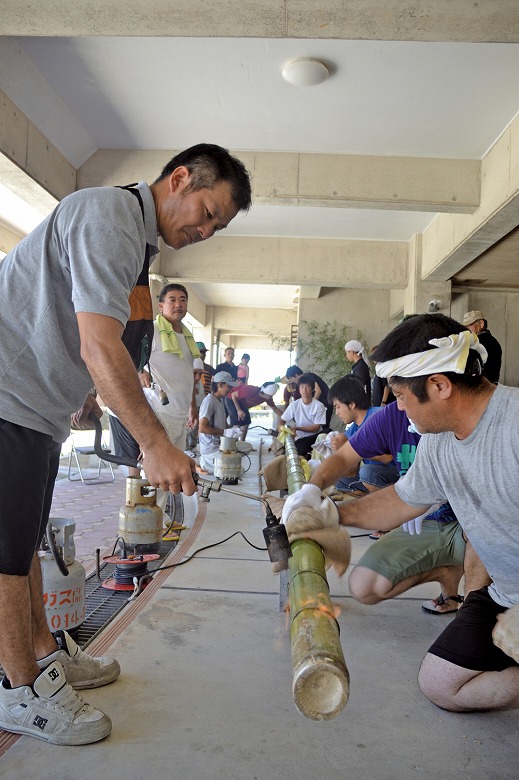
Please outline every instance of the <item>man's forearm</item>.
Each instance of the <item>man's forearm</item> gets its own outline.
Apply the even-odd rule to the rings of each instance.
[[[316,432],[320,430],[321,426],[320,424],[308,424],[310,425],[302,426],[296,426],[296,430],[312,433]]]
[[[322,490],[335,484],[338,479],[346,474],[343,461],[339,454],[335,453],[326,458],[311,476],[310,483],[314,484],[321,488]]]
[[[310,482],[317,485],[323,489],[335,484],[338,479],[344,476],[354,476],[357,474],[361,459],[351,446],[347,440],[338,451],[327,457],[312,475]]]
[[[339,507],[340,524],[355,527],[369,529],[375,528],[382,531],[388,531],[398,527],[425,511],[427,507],[412,507],[401,500],[395,490],[394,486],[392,485],[368,495],[342,505]]]
[[[223,436],[224,432],[223,429],[216,428],[210,425],[206,417],[199,420],[199,432],[205,434],[210,435]]]

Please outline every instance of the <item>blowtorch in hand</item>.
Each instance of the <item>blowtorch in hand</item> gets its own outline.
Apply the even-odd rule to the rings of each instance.
[[[287,533],[285,527],[274,514],[267,500],[261,497],[255,495],[232,489],[217,480],[212,480],[204,479],[194,472],[193,479],[196,485],[203,489],[199,497],[199,501],[210,502],[209,493],[212,491],[217,492],[221,491],[240,496],[260,502],[266,507],[266,519],[267,525],[263,530],[263,534],[269,556],[271,562],[284,561],[288,560],[292,555]]]

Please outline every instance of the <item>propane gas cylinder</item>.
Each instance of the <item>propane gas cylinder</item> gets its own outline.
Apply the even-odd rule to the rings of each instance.
[[[214,460],[214,474],[217,479],[221,480],[223,484],[238,484],[238,480],[242,475],[242,458],[237,449],[237,443],[234,437],[221,436],[219,450]]]
[[[64,575],[60,570],[53,550],[46,544],[42,543],[44,549],[38,550],[42,573],[45,610],[48,624],[52,632],[60,629],[71,631],[79,627],[85,621],[85,569],[75,558],[75,545],[74,540],[75,524],[74,520],[63,518],[49,518],[49,532],[53,534],[54,544],[56,555],[61,556],[61,566],[68,570],[68,574]]]
[[[163,512],[156,504],[156,489],[150,485],[148,481],[140,477],[126,477],[126,504],[119,509],[119,535],[124,541],[127,552],[142,554],[158,553],[163,533]]]

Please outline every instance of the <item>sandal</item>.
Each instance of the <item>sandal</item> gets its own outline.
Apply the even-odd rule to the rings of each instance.
[[[424,602],[422,605],[422,611],[434,614],[447,614],[457,612],[458,608],[458,605],[463,603],[464,598],[458,594],[445,597],[441,593],[438,598]],[[440,608],[448,603],[446,602],[453,602],[457,605],[452,608],[442,609]]]
[[[371,535],[370,533],[368,538],[374,540],[378,540],[388,532],[384,531],[374,531]]]

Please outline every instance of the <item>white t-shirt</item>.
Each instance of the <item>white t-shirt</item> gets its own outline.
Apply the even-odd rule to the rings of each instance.
[[[210,426],[216,428],[224,430],[226,426],[226,415],[223,398],[216,398],[213,394],[209,394],[204,399],[200,408],[199,419],[207,418]],[[200,432],[199,435],[200,454],[215,452],[219,450],[220,436],[215,434],[208,434]]]
[[[296,426],[305,426],[318,424],[323,425],[326,420],[326,408],[320,401],[313,399],[310,404],[304,404],[302,399],[297,399],[284,411],[281,417],[285,422],[294,421]],[[313,435],[312,432],[297,430],[295,437],[296,440]]]
[[[150,361],[150,365],[153,381],[159,384],[161,389],[167,394],[169,401],[168,405],[161,405],[156,392],[152,390],[145,391],[149,401],[156,414],[187,418],[191,403],[194,383],[193,370],[193,358],[183,334],[175,333],[183,356],[181,359],[177,354],[163,351],[160,334],[157,323],[154,323],[154,336]]]

